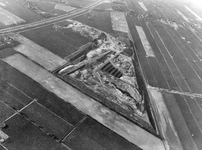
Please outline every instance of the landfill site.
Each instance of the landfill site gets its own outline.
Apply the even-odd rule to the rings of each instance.
[[[202,150],[202,14],[200,1],[182,0],[0,0],[0,139],[0,150]]]

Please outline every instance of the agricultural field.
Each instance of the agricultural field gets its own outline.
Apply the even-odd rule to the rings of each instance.
[[[94,0],[30,0],[35,2],[36,2],[36,1],[45,3],[60,4],[66,5],[74,7],[84,7],[96,1]]]
[[[112,10],[126,12],[127,10],[125,3],[121,2],[123,3],[112,2],[114,3],[108,2],[104,2],[106,3],[103,3],[95,7],[94,10],[101,10],[99,11],[103,10],[101,11]]]
[[[120,12],[112,12],[110,13],[111,17],[113,30],[127,33],[129,32],[127,22],[124,14]]]
[[[4,10],[1,6],[0,8],[0,19],[1,17],[0,23],[4,25],[5,26],[7,26],[17,24],[23,23],[26,21],[17,16],[11,13],[5,9]]]
[[[92,41],[92,38],[86,37],[81,35],[80,33],[76,32],[69,28],[67,29],[66,27],[71,23],[68,21],[64,21],[55,24],[44,27],[31,30],[27,31],[21,33],[22,35],[49,50],[55,54],[63,58],[78,50],[80,46],[82,46],[86,44],[91,41]]]
[[[0,29],[9,26],[13,26],[19,24],[25,23],[29,23],[53,17],[64,14],[75,9],[87,6],[94,2],[94,0],[44,0],[0,0],[0,19],[1,17],[0,25]]]
[[[109,11],[96,11],[92,10],[94,11],[90,11],[90,13],[79,16],[73,19],[76,20],[90,26],[106,32],[112,34],[114,34],[114,32],[112,28],[111,22],[110,13]]]
[[[33,12],[27,8],[26,8],[24,3],[23,0],[0,0],[1,4],[0,8],[1,7],[14,15],[17,16],[22,19],[26,21],[26,23],[37,21],[43,19],[43,17]],[[6,26],[1,26],[1,28],[5,27]]]

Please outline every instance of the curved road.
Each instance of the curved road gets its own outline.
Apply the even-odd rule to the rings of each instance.
[[[36,27],[43,25],[50,24],[61,20],[66,19],[69,17],[71,17],[75,16],[79,14],[80,15],[87,12],[88,11],[92,8],[102,3],[103,1],[104,0],[99,0],[94,3],[86,7],[79,9],[77,9],[67,13],[67,14],[62,15],[39,21],[27,24],[20,25],[8,28],[2,29],[0,29],[0,34],[4,34],[6,33],[18,31],[31,28]]]

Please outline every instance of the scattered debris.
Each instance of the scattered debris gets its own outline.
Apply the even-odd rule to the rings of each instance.
[[[68,4],[68,0],[57,0],[57,3],[62,4]]]
[[[13,47],[19,44],[19,43],[11,38],[7,35],[0,35],[0,50],[10,47]]]
[[[58,25],[54,25],[53,28],[57,30],[62,29],[69,29],[69,28],[73,30],[74,32],[78,32],[79,33],[83,36],[86,37],[90,37],[92,40],[98,38],[98,37],[101,33],[101,31],[97,30],[96,30],[93,28],[86,25],[84,25],[81,23],[77,21],[67,19],[68,22],[71,22],[67,25],[62,26]]]
[[[184,20],[178,17],[171,17],[167,16],[165,19],[163,16],[159,16],[155,15],[155,13],[151,11],[145,11],[145,13],[144,14],[140,14],[134,10],[130,10],[128,13],[128,15],[131,15],[138,19],[145,19],[146,21],[148,20],[153,21],[157,21],[170,26],[176,30],[180,27],[187,27],[192,29],[192,31],[195,31],[195,29],[202,29],[202,21],[198,20],[194,20],[190,18],[185,17],[187,21]],[[163,11],[162,8],[162,6],[155,4],[157,3],[152,3],[152,4],[155,8],[160,10]],[[180,13],[179,11],[178,13]],[[187,22],[188,21],[190,22]]]
[[[162,19],[160,20],[161,22],[162,23],[170,26],[176,30],[178,30],[179,27],[178,24],[177,25],[174,21],[166,20],[166,21]]]
[[[103,96],[109,101],[119,106],[126,111],[130,112],[132,116],[133,115],[138,116],[144,118],[146,114],[144,103],[144,97],[140,93],[139,88],[136,77],[136,73],[133,62],[132,58],[123,51],[126,49],[125,44],[110,35],[107,34],[96,29],[93,29],[74,21],[66,28],[70,27],[75,31],[82,33],[91,32],[87,34],[92,36],[94,40],[90,46],[83,50],[84,52],[81,51],[74,56],[75,59],[69,59],[71,60],[67,66],[60,70],[59,70],[58,74],[64,76],[68,76],[82,83],[87,87],[95,92]]]
[[[124,12],[125,10],[124,6],[122,5],[115,5],[117,6],[112,6],[112,9],[116,11]]]

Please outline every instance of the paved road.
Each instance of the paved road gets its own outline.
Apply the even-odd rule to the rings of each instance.
[[[39,21],[35,21],[37,22],[21,25],[20,25],[8,28],[2,29],[0,30],[0,34],[4,34],[6,33],[19,31],[28,29],[32,28],[46,25],[56,22],[72,17],[74,17],[78,15],[81,15],[87,12],[94,7],[102,3],[104,1],[102,0],[98,0],[100,1],[96,1],[92,4],[88,6],[78,9],[72,10],[74,11],[69,12],[66,14],[55,17],[54,17],[47,19]]]

